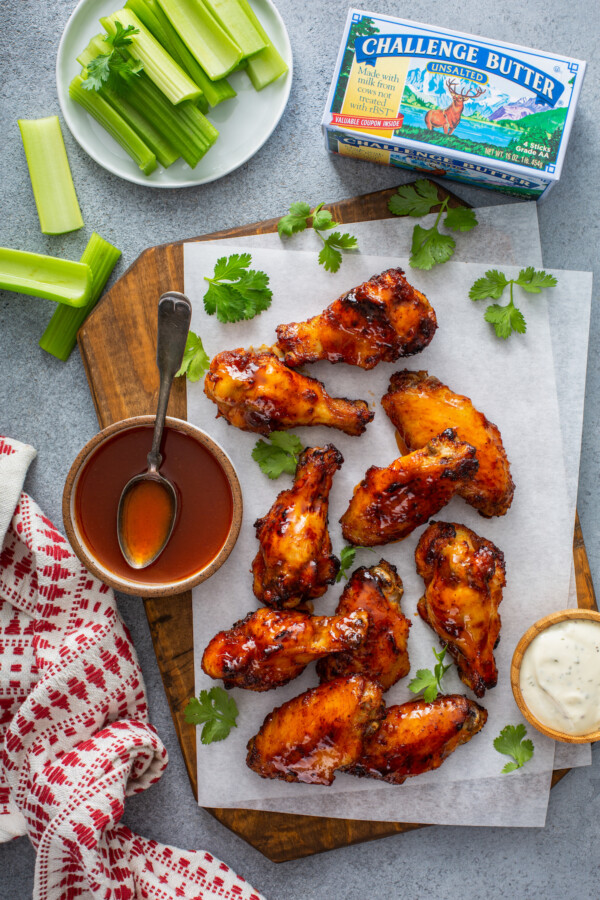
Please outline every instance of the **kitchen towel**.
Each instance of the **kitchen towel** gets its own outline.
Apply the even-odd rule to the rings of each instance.
[[[167,752],[149,721],[145,690],[136,654],[127,631],[117,612],[113,592],[83,568],[68,544],[31,498],[21,491],[28,465],[36,454],[34,448],[0,436],[0,726],[0,841],[28,833],[37,853],[33,900],[129,900],[134,898],[200,900],[265,900],[241,878],[207,851],[186,852],[142,838],[120,824],[126,795],[141,792],[160,779],[167,762]]]

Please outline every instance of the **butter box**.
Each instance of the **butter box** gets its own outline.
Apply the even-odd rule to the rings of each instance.
[[[322,122],[327,149],[334,153],[500,190],[518,196],[536,199],[547,193],[560,177],[570,131],[586,67],[583,61],[392,17],[350,9]]]

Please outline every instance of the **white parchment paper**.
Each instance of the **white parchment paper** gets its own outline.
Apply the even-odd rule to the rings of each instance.
[[[412,362],[412,367],[426,367],[457,391],[468,394],[501,429],[512,463],[518,493],[508,517],[487,522],[457,499],[437,518],[458,519],[497,543],[507,555],[508,584],[504,599],[502,641],[498,651],[500,685],[484,699],[491,716],[484,731],[450,758],[441,769],[397,788],[340,774],[331,788],[263,781],[244,766],[246,742],[272,708],[317,683],[313,667],[287,687],[262,695],[234,691],[240,710],[240,726],[224,743],[199,748],[199,803],[210,806],[241,806],[347,817],[489,824],[543,825],[553,756],[553,743],[535,735],[536,754],[527,768],[510,777],[498,777],[502,762],[490,743],[505,723],[518,721],[508,678],[509,659],[520,635],[537,617],[566,604],[570,571],[572,519],[566,490],[546,299],[523,300],[530,331],[524,338],[501,343],[491,334],[479,308],[466,299],[470,284],[489,267],[452,263],[430,273],[412,273],[413,283],[428,294],[438,314],[440,329],[430,348]],[[185,246],[185,287],[195,306],[192,328],[202,333],[209,354],[226,347],[273,342],[275,324],[315,314],[341,292],[390,265],[404,264],[396,257],[349,256],[335,277],[317,267],[315,253],[253,250],[253,265],[270,273],[275,299],[272,309],[251,322],[224,326],[202,313],[203,275],[211,272],[217,256],[232,250],[230,241],[223,247],[198,243]],[[249,457],[257,436],[234,431],[222,420],[214,421],[215,410],[197,385],[188,390],[188,418],[214,435],[230,454],[241,478],[246,506],[242,533],[228,564],[194,594],[197,687],[210,686],[198,667],[202,650],[212,635],[256,607],[248,568],[257,548],[252,522],[267,510],[286,479],[269,483]],[[298,429],[302,439],[311,444],[333,441],[347,458],[344,467],[335,477],[331,500],[331,530],[335,548],[343,544],[337,522],[356,483],[370,464],[387,465],[397,454],[392,428],[380,407],[364,438],[351,438],[328,429]],[[391,372],[403,365],[384,365],[369,373],[319,363],[310,373],[324,380],[330,393],[364,398],[377,407]],[[381,548],[381,554],[397,565],[405,583],[404,609],[412,618],[421,589],[412,557],[419,532],[403,543]],[[415,618],[409,645],[413,670],[431,664],[432,632]],[[561,283],[552,293],[552,303],[569,310],[571,298],[589,290],[589,278],[578,273],[558,273]],[[319,613],[333,613],[340,591],[334,588],[316,606]],[[401,702],[411,696],[403,684],[388,693],[388,703]],[[380,556],[362,552],[357,563],[368,565]],[[448,679],[448,690],[463,690],[460,681]]]

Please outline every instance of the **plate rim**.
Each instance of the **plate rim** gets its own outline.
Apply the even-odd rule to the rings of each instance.
[[[288,103],[292,85],[294,64],[290,38],[283,18],[272,0],[261,0],[270,10],[275,17],[281,29],[285,44],[283,56],[288,65],[288,71],[284,77],[286,86],[282,96],[281,107],[277,116],[259,144],[240,160],[221,173],[198,178],[182,178],[171,182],[152,181],[140,171],[139,175],[135,172],[125,172],[118,166],[104,159],[82,138],[76,125],[72,119],[68,103],[68,89],[63,86],[61,80],[61,68],[63,63],[66,43],[76,17],[81,8],[86,7],[94,8],[95,0],[79,0],[69,17],[61,35],[56,58],[55,72],[58,101],[63,118],[71,134],[83,151],[103,169],[128,182],[152,188],[165,189],[178,189],[186,187],[196,187],[216,181],[230,174],[250,160],[267,142],[280,122]],[[194,170],[190,168],[190,172],[193,176]]]

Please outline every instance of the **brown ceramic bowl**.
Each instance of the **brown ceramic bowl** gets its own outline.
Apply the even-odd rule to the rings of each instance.
[[[515,700],[523,716],[541,733],[557,741],[576,744],[594,742],[600,740],[600,730],[581,735],[574,735],[552,729],[539,721],[528,708],[524,700],[520,685],[520,675],[521,665],[525,651],[536,636],[551,626],[567,620],[589,620],[600,623],[600,612],[592,610],[580,609],[568,609],[553,613],[539,620],[530,627],[520,640],[515,649],[512,660],[510,676],[512,689]]]
[[[155,568],[166,555],[177,534],[179,515],[172,537],[160,558],[147,569],[133,569],[126,564],[121,556],[97,550],[100,545],[89,538],[90,528],[86,528],[86,522],[77,521],[84,508],[81,499],[85,485],[94,474],[93,466],[100,467],[101,451],[115,453],[116,441],[135,439],[134,430],[139,433],[141,428],[148,432],[147,450],[150,449],[155,416],[148,415],[133,417],[113,424],[101,431],[84,446],[72,465],[67,477],[63,494],[63,518],[68,538],[77,556],[86,567],[103,582],[124,593],[145,597],[157,597],[179,594],[206,580],[222,566],[234,547],[241,526],[243,507],[241,488],[233,464],[223,449],[207,434],[184,420],[167,417],[163,445],[169,446],[169,433],[172,432],[171,440],[181,448],[181,435],[198,443],[198,455],[209,461],[231,492],[231,521],[222,542],[216,545],[214,555],[204,563],[199,556],[198,569],[195,568],[195,548],[188,552],[185,571],[181,573],[171,566],[168,577],[158,574]],[[112,518],[108,518],[102,532],[115,544],[117,523],[115,506],[113,541]],[[124,487],[131,473],[124,473],[122,480]],[[194,454],[196,448],[192,445],[186,445],[188,451]],[[144,456],[139,471],[145,470]],[[105,502],[115,505],[113,496]],[[95,516],[86,513],[91,523]],[[113,484],[112,495],[117,490]]]

